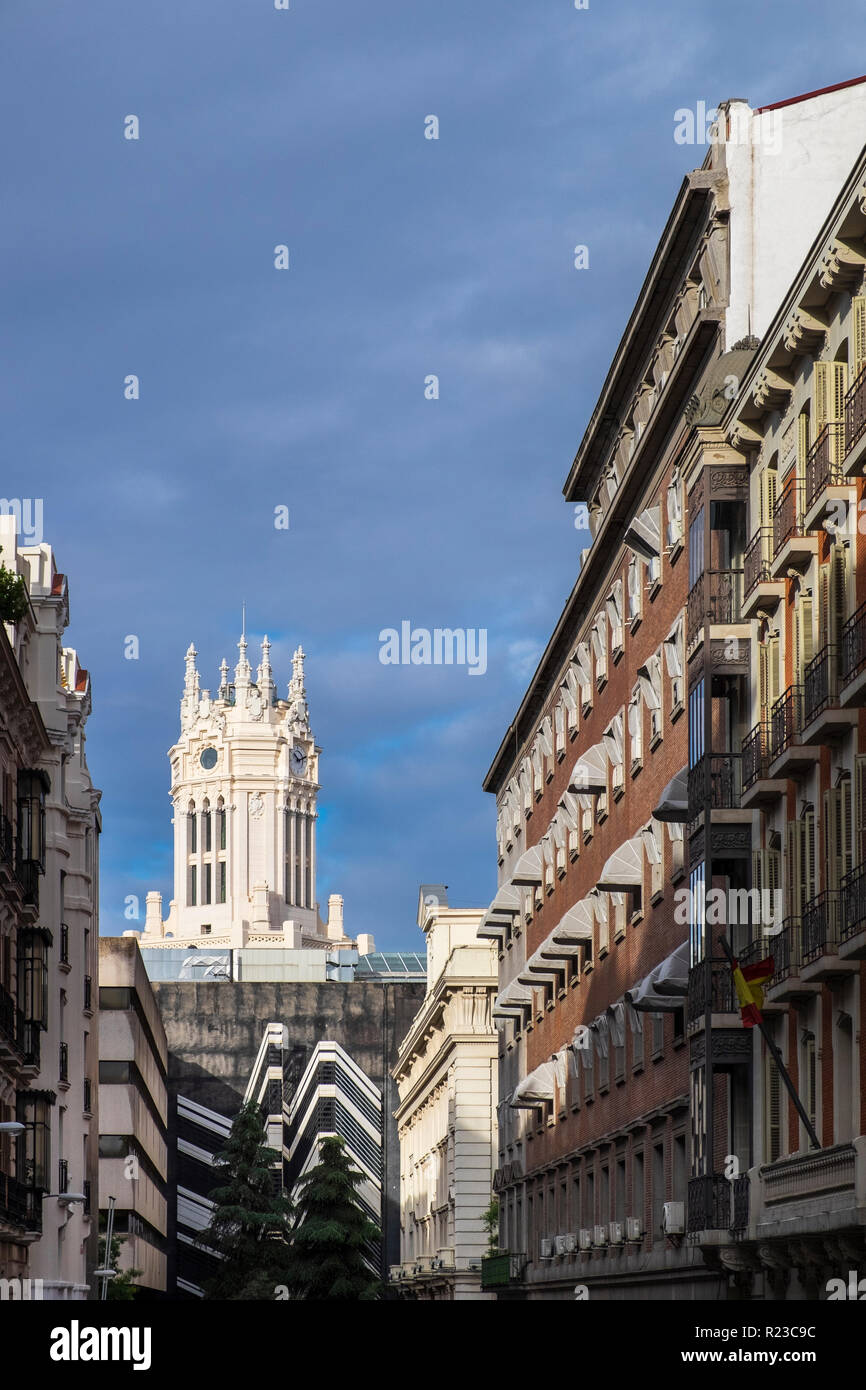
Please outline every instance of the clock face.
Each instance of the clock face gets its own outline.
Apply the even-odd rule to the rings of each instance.
[[[203,750],[200,755],[200,763],[203,768],[207,770],[211,770],[215,767],[218,760],[217,750],[211,746]]]
[[[297,746],[293,746],[291,753],[291,767],[293,772],[299,776],[304,773],[306,766],[306,756],[303,750]]]

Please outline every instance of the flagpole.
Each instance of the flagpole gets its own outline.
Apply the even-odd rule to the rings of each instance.
[[[780,1052],[768,1030],[762,1014],[758,1026],[777,1067],[779,1073],[803,1123],[813,1147],[820,1150],[822,1145],[808,1116],[797,1091],[786,1068]],[[734,965],[734,957],[725,936],[718,936],[718,942],[733,971]]]

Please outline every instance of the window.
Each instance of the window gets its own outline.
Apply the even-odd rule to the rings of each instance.
[[[664,1045],[664,1015],[661,1013],[654,1013],[650,1015],[652,1022],[652,1054],[653,1060],[659,1058],[663,1055]]]
[[[197,866],[192,864],[189,868],[189,877],[188,906],[197,906]]]
[[[202,841],[203,851],[207,853],[211,852],[212,846],[212,829],[211,814],[209,810],[202,811]]]
[[[681,616],[663,644],[666,670],[670,683],[670,703],[672,713],[682,707],[684,695],[683,660],[683,622]]]
[[[622,580],[616,580],[606,601],[606,611],[611,634],[611,649],[615,656],[623,650],[623,589]]]
[[[633,555],[629,562],[627,574],[628,606],[628,620],[633,625],[640,620],[642,613],[643,579],[642,564],[637,556]]]
[[[664,1150],[663,1144],[654,1144],[652,1151],[652,1235],[654,1241],[661,1239],[663,1234],[663,1210],[665,1199],[665,1173]]]
[[[624,787],[623,716],[618,713],[604,734],[602,742],[610,764],[612,793],[615,799],[622,794]]]
[[[662,737],[662,670],[660,653],[656,652],[648,661],[637,670],[641,695],[649,713],[650,725],[650,741],[651,745]]]
[[[218,896],[217,901],[220,903],[226,903],[226,863],[224,860],[219,862],[217,867],[218,871]]]
[[[764,1162],[771,1163],[777,1161],[782,1154],[782,1106],[781,1083],[778,1069],[764,1043]]]
[[[19,935],[18,956],[18,1007],[23,1012],[24,1022],[43,1028],[48,1027],[48,982],[47,947],[44,939],[38,931],[22,930]]]
[[[632,1062],[634,1071],[642,1070],[644,1063],[644,1047],[643,1014],[635,1013],[633,1017],[636,1021],[631,1033],[632,1041]]]
[[[44,873],[45,821],[45,795],[50,786],[48,775],[40,770],[23,770],[18,777],[17,813],[18,857],[22,862],[36,864]]]
[[[201,934],[204,936],[210,935],[212,929],[210,924],[203,924],[201,927]]]
[[[580,700],[584,714],[592,705],[592,657],[589,644],[585,642],[580,642],[577,647],[574,660],[577,670],[580,693]]]
[[[608,678],[607,622],[606,614],[602,613],[595,620],[592,627],[590,638],[590,642],[595,663],[595,674],[597,686],[601,688]]]
[[[641,765],[643,757],[643,710],[641,690],[639,686],[632,691],[628,709],[628,722],[630,742],[630,759],[632,771]]]
[[[667,490],[667,545],[672,548],[676,546],[682,541],[684,532],[683,523],[682,488],[679,472],[675,471]]]
[[[662,829],[659,823],[651,820],[641,832],[644,850],[651,869],[650,893],[652,898],[663,892],[664,884],[663,849]]]
[[[212,865],[207,863],[203,866],[202,889],[202,905],[209,905],[211,902],[212,880]]]
[[[34,1093],[20,1092],[18,1098],[18,1121],[24,1124],[25,1130],[19,1141],[23,1152],[23,1172],[19,1171],[18,1177],[26,1186],[45,1191],[51,1191],[50,1138],[50,1102],[44,1097]]]
[[[840,888],[842,878],[852,869],[853,847],[853,834],[850,777],[844,777],[837,787],[826,790],[824,794],[824,822],[823,826],[825,887],[828,891],[836,892]]]
[[[190,808],[187,817],[187,850],[189,854],[197,853],[197,819],[194,809]]]
[[[788,822],[786,830],[785,883],[785,915],[799,919],[805,905],[813,900],[817,893],[816,873],[815,834],[816,830],[814,808],[808,807],[799,820]]]
[[[595,912],[598,929],[599,952],[607,951],[609,947],[609,899],[606,893],[601,892],[595,894]]]

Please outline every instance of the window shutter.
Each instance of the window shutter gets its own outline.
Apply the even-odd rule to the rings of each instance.
[[[786,894],[785,910],[787,916],[799,918],[802,910],[803,892],[802,863],[802,826],[799,821],[787,822],[786,831],[786,880],[785,884]]]
[[[760,896],[767,885],[765,881],[765,851],[761,849],[752,849],[752,889],[757,891],[759,895],[759,902],[758,919],[760,923],[763,913],[763,897]],[[752,939],[756,938],[753,924],[752,933]]]
[[[831,592],[830,585],[830,564],[820,564],[819,569],[820,591],[819,614],[819,649],[823,648],[831,640],[829,635],[831,630],[830,599]]]
[[[848,370],[846,362],[837,361],[830,364],[831,370],[831,391],[830,404],[832,411],[831,419],[835,422],[840,422],[844,420],[844,403],[847,390]]]
[[[813,603],[811,594],[801,593],[800,598],[795,610],[799,615],[798,631],[799,653],[799,664],[798,683],[802,683],[806,668],[813,658],[814,654],[812,619]]]
[[[781,1155],[781,1135],[782,1131],[781,1114],[781,1086],[778,1068],[770,1054],[765,1051],[765,1162],[776,1162]]]
[[[866,364],[866,297],[857,296],[852,299],[852,332],[854,377],[858,376]]]
[[[780,672],[779,633],[771,633],[768,642],[768,703],[771,707],[780,697]]]
[[[810,442],[810,416],[803,411],[798,418],[797,457],[797,475],[800,480],[804,479],[805,475],[806,458],[809,450]]]
[[[839,818],[840,824],[840,875],[843,876],[851,872],[853,865],[853,840],[851,782],[850,777],[845,777],[839,786],[840,798]]]
[[[866,864],[866,755],[858,755],[855,760],[855,804],[854,808],[855,812],[856,853],[858,866]]]
[[[833,364],[825,362],[816,362],[813,367],[813,387],[812,416],[814,420],[814,439],[816,440],[827,423],[832,417],[832,388],[830,375]]]
[[[765,886],[770,891],[773,910],[775,912],[776,895],[780,890],[782,883],[781,873],[782,869],[782,858],[780,850],[768,849],[766,853],[766,881]]]
[[[831,788],[824,792],[824,852],[825,886],[828,891],[837,891],[838,887],[839,801],[838,789]]]
[[[808,810],[802,822],[797,822],[801,830],[803,846],[802,853],[804,903],[809,903],[814,899],[817,893],[816,872],[816,827],[814,810]]]
[[[844,545],[834,545],[831,550],[829,570],[829,607],[828,642],[837,646],[841,643],[842,631],[846,616],[847,566],[848,551]]]
[[[758,706],[761,716],[767,710],[769,697],[769,639],[760,643],[758,647]]]

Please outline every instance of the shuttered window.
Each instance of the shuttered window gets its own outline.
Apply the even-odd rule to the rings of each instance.
[[[782,1106],[781,1083],[778,1069],[769,1051],[765,1049],[764,1060],[764,1162],[771,1163],[777,1161],[782,1154]]]
[[[858,755],[855,760],[854,814],[854,826],[853,847],[858,867],[866,863],[866,755]]]
[[[857,296],[852,299],[852,326],[853,368],[855,379],[866,365],[866,297]]]

